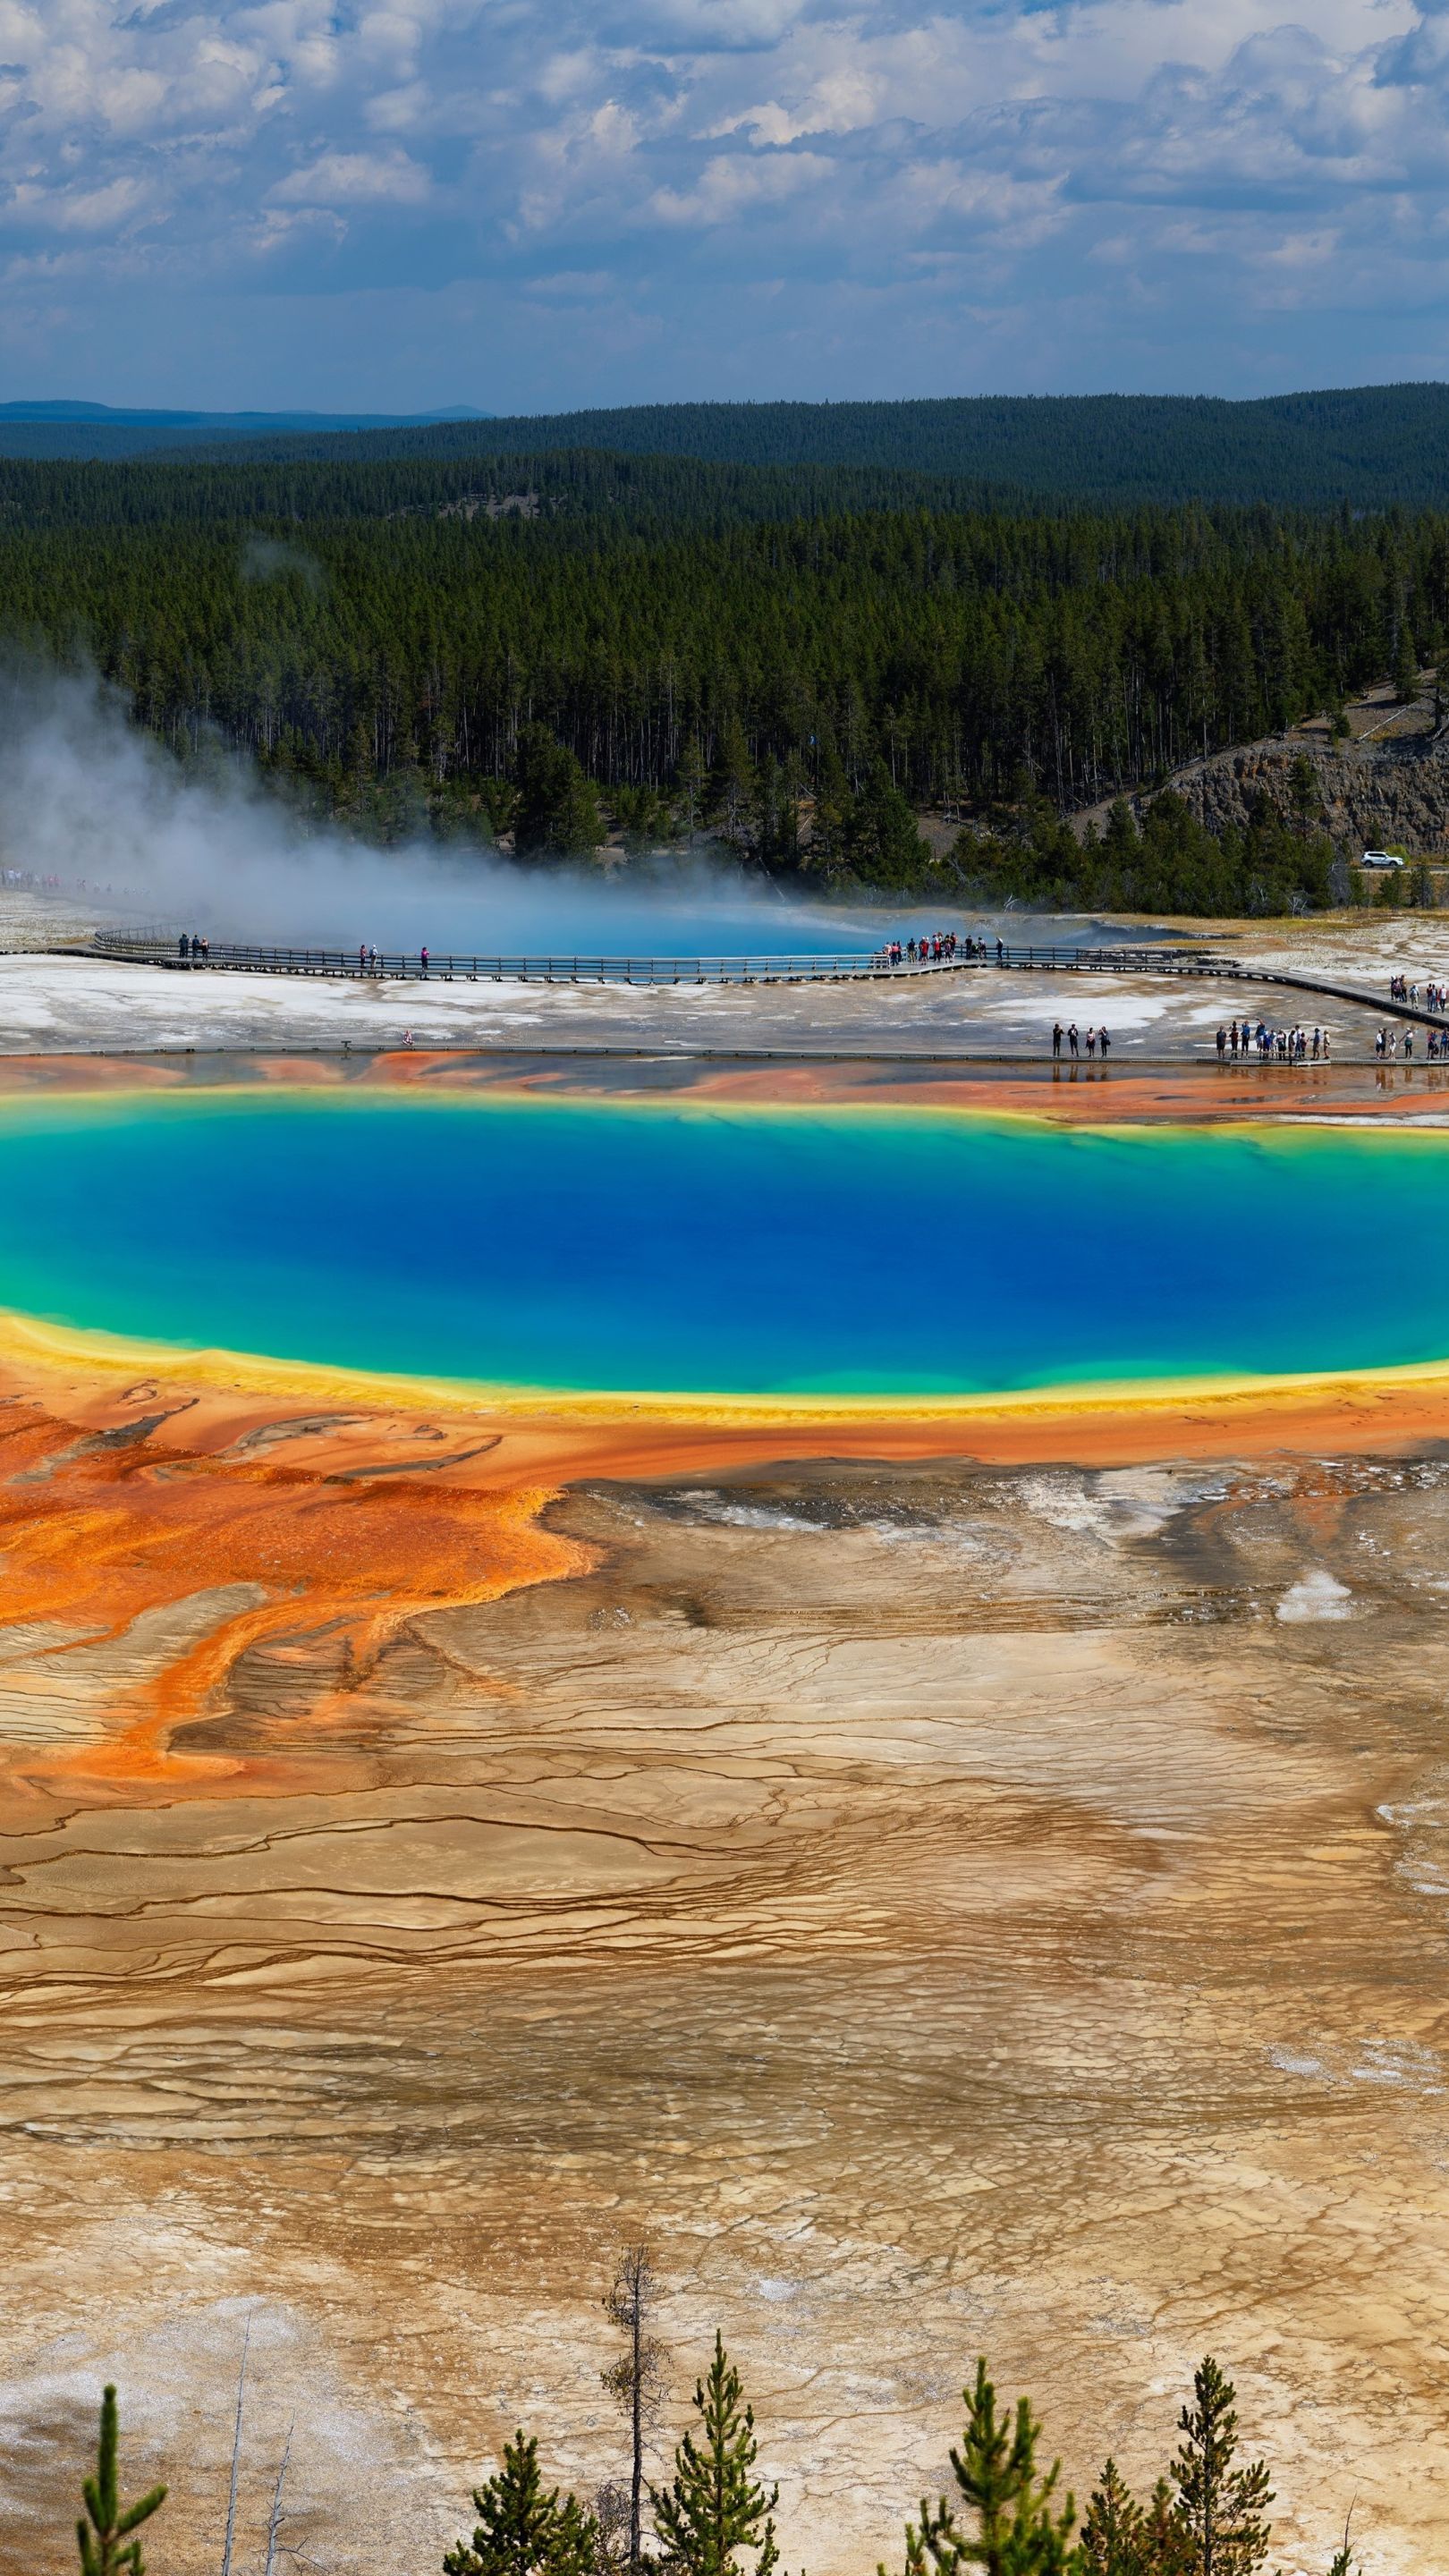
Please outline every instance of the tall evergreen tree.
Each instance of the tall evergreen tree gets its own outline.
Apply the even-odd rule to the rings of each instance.
[[[779,2487],[767,2487],[753,2476],[758,2452],[752,2407],[743,2402],[740,2375],[728,2359],[718,2330],[709,2373],[696,2387],[694,2404],[699,2420],[699,2440],[688,2430],[676,2449],[674,2477],[668,2490],[649,2489],[662,2566],[670,2576],[743,2576],[744,2555],[754,2556],[754,2576],[771,2576],[779,2556],[773,2517]]]
[[[561,2503],[557,2489],[545,2492],[538,2466],[537,2442],[519,2431],[513,2443],[505,2444],[502,2465],[472,2497],[478,2520],[470,2542],[460,2543],[444,2556],[444,2576],[593,2576],[597,2557],[597,2532],[594,2520],[569,2493]]]
[[[917,881],[930,853],[921,836],[910,803],[892,781],[886,762],[877,758],[855,804],[850,823],[847,846],[851,866],[859,876],[884,886],[910,886]]]
[[[84,2514],[76,2524],[81,2576],[144,2576],[144,2556],[138,2529],[157,2512],[169,2491],[163,2483],[155,2486],[127,2509],[120,2506],[118,2488],[118,2410],[115,2386],[108,2383],[103,2392],[95,2473],[83,2481]]]
[[[1235,2467],[1238,2437],[1234,2387],[1209,2355],[1195,2372],[1193,2403],[1184,2407],[1178,2422],[1183,2441],[1171,2468],[1180,2514],[1192,2541],[1194,2576],[1255,2576],[1267,2557],[1270,2535],[1266,2509],[1273,2499],[1264,2462]]]
[[[604,836],[597,792],[574,754],[542,724],[531,724],[520,730],[515,765],[517,800],[514,822],[515,845],[520,853],[550,851],[565,855],[583,855],[597,846]]]
[[[729,715],[722,730],[718,756],[710,784],[710,808],[721,837],[742,850],[750,840],[756,793],[755,774],[744,729],[737,714]]]
[[[692,848],[707,789],[708,777],[697,733],[691,732],[682,750],[676,767],[675,786],[681,816],[686,828],[688,844]]]
[[[1056,2502],[1060,2462],[1042,2474],[1036,2458],[1041,2429],[1027,2398],[1019,2398],[1013,2414],[998,2414],[996,2391],[980,2358],[974,2384],[963,2392],[968,2414],[962,2443],[949,2454],[961,2498],[974,2519],[974,2529],[958,2523],[956,2500],[942,2498],[935,2512],[922,2500],[919,2526],[906,2526],[906,2576],[962,2576],[965,2570],[981,2566],[989,2576],[1074,2576],[1081,2563],[1071,2542],[1076,2510],[1071,2494]]]

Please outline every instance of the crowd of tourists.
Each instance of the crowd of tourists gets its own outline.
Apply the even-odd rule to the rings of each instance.
[[[889,940],[878,954],[887,966],[937,964],[949,964],[959,957],[985,959],[987,952],[986,941],[949,931],[912,936],[903,943],[899,939]]]
[[[90,883],[86,878],[67,879],[57,872],[39,872],[27,869],[8,867],[0,869],[0,885],[29,892],[63,892],[68,889],[93,896],[131,899],[128,888],[117,889],[111,884]]]
[[[1084,1047],[1087,1059],[1094,1059],[1099,1055],[1104,1062],[1109,1054],[1111,1043],[1110,1033],[1105,1026],[1088,1027],[1084,1033],[1079,1032],[1075,1022],[1064,1029],[1060,1023],[1055,1023],[1052,1032],[1052,1054],[1054,1059],[1061,1059],[1065,1047],[1070,1059],[1079,1059]]]
[[[1256,1025],[1234,1020],[1226,1027],[1219,1025],[1216,1034],[1216,1050],[1219,1060],[1235,1060],[1255,1055],[1261,1061],[1315,1062],[1331,1060],[1330,1037],[1327,1028],[1298,1026],[1280,1030],[1260,1020]]]
[[[1389,979],[1390,999],[1413,1006],[1440,1012],[1449,1011],[1449,985],[1437,982],[1415,983],[1403,974],[1396,974]]]
[[[1392,1058],[1401,1055],[1405,1061],[1411,1061],[1415,1051],[1415,1031],[1410,1027],[1401,1034],[1395,1029],[1381,1026],[1376,1033],[1374,1045],[1375,1057]],[[1442,1032],[1431,1027],[1427,1032],[1425,1054],[1429,1061],[1449,1060],[1449,1030]]]

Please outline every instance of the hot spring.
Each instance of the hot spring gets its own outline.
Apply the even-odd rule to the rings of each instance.
[[[1449,1140],[1418,1134],[1257,1127],[1111,1130],[911,1106],[794,1108],[376,1088],[11,1097],[0,1106],[0,1304],[35,1318],[147,1341],[515,1388],[772,1399],[962,1397],[1051,1385],[1361,1370],[1449,1357]]]

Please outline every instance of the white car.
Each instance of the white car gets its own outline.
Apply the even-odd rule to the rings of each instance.
[[[1362,853],[1360,864],[1363,868],[1382,869],[1401,869],[1404,864],[1403,858],[1387,852],[1376,850],[1367,850]]]

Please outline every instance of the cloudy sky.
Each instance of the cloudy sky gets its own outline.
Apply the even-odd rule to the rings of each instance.
[[[942,10],[907,0],[244,0],[0,0],[0,397],[68,394],[119,403],[416,410],[462,401],[500,412],[658,398],[1124,389],[1255,392],[1449,373],[1449,0],[1316,0],[1296,18],[1256,0],[1088,0],[1053,8],[980,0]]]

